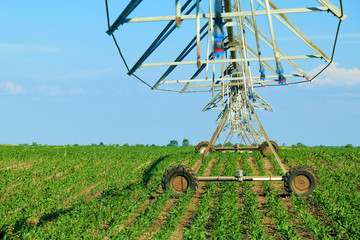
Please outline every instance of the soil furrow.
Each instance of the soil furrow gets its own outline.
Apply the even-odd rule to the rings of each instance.
[[[143,163],[137,167],[136,166],[135,171],[139,170],[140,169],[146,165],[149,165],[152,161],[153,160],[148,160],[148,161]]]
[[[252,190],[259,204],[258,208],[257,208],[260,213],[263,217],[261,218],[261,222],[263,226],[267,229],[265,237],[268,238],[274,236],[276,233],[276,225],[274,219],[270,216],[270,212],[268,204],[268,199],[265,194],[265,190],[261,182],[252,182],[253,185]],[[255,161],[256,161],[253,157],[249,157],[247,161],[252,169],[252,171],[254,175],[258,175],[260,174],[260,170]],[[273,239],[281,239],[277,237]]]
[[[214,217],[217,215],[216,212],[217,207],[219,199],[219,195],[222,190],[222,182],[217,182],[216,184],[215,193],[214,200],[212,203],[210,208],[212,209],[212,214],[208,222],[207,231],[208,229],[208,235],[211,236],[214,228],[214,226],[213,226],[215,221]],[[222,160],[222,162],[220,168],[220,174],[221,176],[224,172],[225,165],[227,160]]]
[[[63,206],[67,206],[70,202],[78,198],[79,196],[84,195],[88,195],[91,191],[93,189],[97,186],[103,182],[103,181],[104,180],[100,181],[95,184],[93,184],[93,185],[86,188],[79,193],[72,196],[68,199],[69,200],[64,201]]]
[[[245,191],[243,187],[243,183],[239,183],[237,186],[238,191],[239,193],[238,204],[239,210],[240,208],[243,213],[244,203],[244,191]],[[239,158],[238,163],[238,169],[242,169],[242,165],[241,161],[242,162],[241,158]],[[243,233],[245,237],[245,230]]]
[[[167,215],[170,209],[175,206],[175,202],[174,199],[170,199],[170,200],[164,207],[159,215],[154,221],[150,228],[145,231],[145,234],[144,234],[137,239],[142,240],[143,240],[152,238],[161,227],[165,221],[167,217]]]
[[[299,235],[302,239],[314,239],[314,238],[311,233],[307,228],[303,227],[303,225],[300,219],[296,216],[296,212],[294,209],[292,201],[289,194],[285,191],[283,184],[283,182],[279,182],[275,181],[277,182],[272,182],[272,186],[277,190],[280,196],[282,196],[282,201],[280,202],[281,206],[288,209],[289,214],[293,216],[292,221],[288,223],[293,226],[295,226],[295,230]],[[271,163],[271,161],[267,158],[263,158],[264,162],[264,166],[266,174],[275,175],[277,174],[274,167]]]
[[[191,200],[188,207],[186,211],[175,230],[170,239],[174,240],[181,239],[182,239],[183,235],[183,232],[185,228],[190,228],[191,225],[195,214],[195,210],[197,207],[199,201],[202,197],[202,195],[206,192],[205,188],[206,182],[199,182],[198,188]],[[211,171],[214,167],[215,159],[212,159],[209,163],[204,172],[205,177],[206,176],[210,175]],[[201,158],[195,165],[193,169],[197,169],[196,168],[201,161]]]
[[[131,215],[129,219],[125,222],[121,228],[121,229],[125,229],[132,226],[136,221],[139,216],[140,213],[144,211],[151,205],[152,205],[159,195],[163,193],[163,188],[162,190],[161,184],[156,190],[156,191],[151,194],[148,199],[137,208]],[[186,160],[182,162],[181,165],[185,165],[187,164],[189,160]]]

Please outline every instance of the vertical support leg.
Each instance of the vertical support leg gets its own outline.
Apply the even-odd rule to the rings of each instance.
[[[224,142],[224,146],[226,144],[228,139],[230,136],[232,132],[233,128],[230,129],[232,130],[230,130],[228,135],[227,136]]]
[[[204,152],[203,156],[202,157],[201,162],[198,167],[195,171],[197,173],[200,168],[202,163],[205,159],[211,147],[213,147],[214,144],[218,138],[225,125],[227,119],[228,113],[228,109],[226,109],[215,131],[209,143],[209,144]]]
[[[175,0],[176,17],[176,26],[179,28],[181,24],[181,7],[180,0]]]
[[[201,65],[200,58],[200,13],[199,0],[196,0],[196,24],[197,40],[197,68],[199,69]]]
[[[260,129],[260,130],[264,136],[267,142],[267,143],[271,150],[275,158],[282,170],[284,174],[288,171],[286,169],[285,167],[281,161],[280,157],[279,157],[274,148],[261,124],[259,120],[255,111],[254,110],[254,115],[253,113],[254,118],[256,121]]]

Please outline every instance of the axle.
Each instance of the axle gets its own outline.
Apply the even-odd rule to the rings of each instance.
[[[198,181],[240,181],[238,182],[247,181],[284,181],[284,176],[241,176],[243,177],[235,176],[199,176],[197,177]]]

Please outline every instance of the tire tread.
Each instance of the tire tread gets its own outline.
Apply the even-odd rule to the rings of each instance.
[[[299,165],[292,168],[285,174],[284,185],[285,190],[289,193],[291,193],[292,192],[290,178],[295,171],[299,171],[299,170],[303,171],[307,171],[311,173],[314,177],[315,181],[315,186],[320,184],[320,181],[318,175],[315,170],[310,167],[306,165]],[[311,191],[307,192],[309,193],[303,194],[305,195],[309,194]]]
[[[198,181],[196,173],[195,174],[194,170],[187,166],[183,165],[176,165],[166,170],[164,174],[161,182],[161,186],[163,190],[166,190],[168,181],[174,173],[179,172],[187,172],[190,176],[190,178],[192,178],[194,184],[193,185],[189,183],[189,188],[196,190],[196,189],[198,185]]]

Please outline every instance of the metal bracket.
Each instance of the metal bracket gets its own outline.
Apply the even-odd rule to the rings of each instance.
[[[243,181],[243,175],[244,177],[243,170],[238,170],[238,181],[241,182]]]

